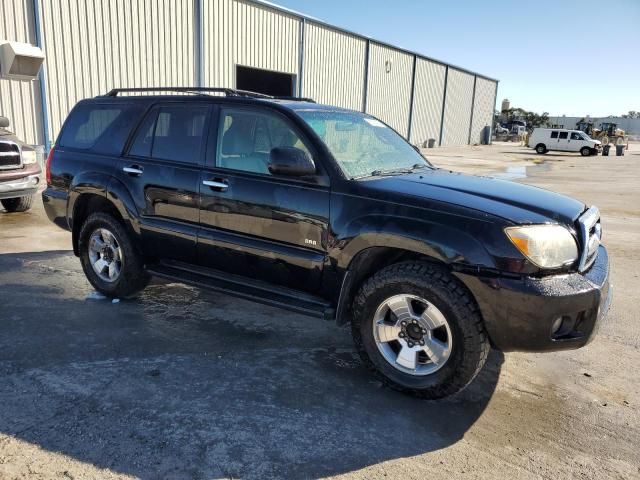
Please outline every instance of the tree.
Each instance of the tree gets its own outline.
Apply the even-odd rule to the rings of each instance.
[[[626,118],[633,119],[640,118],[640,112],[633,111],[629,111],[628,114],[624,114],[623,113],[622,118]]]
[[[512,108],[504,112],[506,116],[507,121],[516,120],[524,120],[527,124],[527,128],[531,129],[539,127],[544,127],[549,125],[549,113],[544,111],[541,115],[534,112],[527,111],[521,108]]]

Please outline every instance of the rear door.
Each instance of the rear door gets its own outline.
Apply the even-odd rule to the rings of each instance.
[[[268,167],[270,149],[280,146],[293,146],[306,150],[312,159],[317,157],[305,138],[285,115],[265,107],[247,106],[228,108],[221,105],[209,136],[206,163],[202,172],[200,186],[202,203],[200,232],[197,250],[199,264],[228,272],[315,293],[320,286],[327,245],[330,195],[328,176],[318,166],[318,174],[310,179],[270,175]]]
[[[167,103],[155,104],[148,112],[139,126],[119,167],[117,177],[129,189],[140,216],[140,227],[145,253],[152,256],[194,263],[199,219],[199,192],[200,170],[203,163],[206,133],[208,128],[210,105],[199,103]]]
[[[558,150],[558,141],[559,131],[553,129],[550,133],[550,137],[546,142],[547,145],[549,150]]]

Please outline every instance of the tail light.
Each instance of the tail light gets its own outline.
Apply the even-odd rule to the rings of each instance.
[[[46,181],[47,185],[51,185],[51,163],[53,158],[54,150],[53,146],[50,150],[46,160],[45,173]]]

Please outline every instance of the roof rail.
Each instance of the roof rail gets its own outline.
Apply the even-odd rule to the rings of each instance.
[[[256,92],[238,89],[215,87],[139,87],[135,88],[114,88],[104,96],[115,97],[122,93],[166,92],[173,92],[197,94],[198,95],[213,93],[222,93],[227,96],[238,97],[272,99],[308,102],[315,103],[314,99],[289,96],[272,96]]]
[[[156,92],[173,92],[199,94],[218,93],[222,93],[228,96],[234,96],[258,98],[273,98],[273,97],[259,93],[236,89],[215,87],[140,87],[136,88],[115,88],[108,92],[105,96],[115,97],[122,93],[133,93]]]
[[[279,100],[283,100],[296,101],[304,102],[317,103],[313,99],[305,97],[284,96],[274,96],[270,98]]]

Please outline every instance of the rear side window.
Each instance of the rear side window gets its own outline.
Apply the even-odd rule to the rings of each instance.
[[[83,104],[74,108],[66,122],[58,143],[61,147],[73,149],[86,150],[96,153],[114,154],[121,152],[128,133],[137,119],[142,108],[136,105],[124,104],[114,104],[110,105],[98,104]]]
[[[551,138],[554,139],[558,138],[558,131],[552,131],[551,134]]]
[[[147,116],[138,130],[129,152],[132,155],[195,164],[199,163],[203,139],[205,122],[209,108],[205,106],[179,105],[155,107]]]
[[[568,137],[568,132],[560,132],[559,135],[559,139],[567,139]]]

